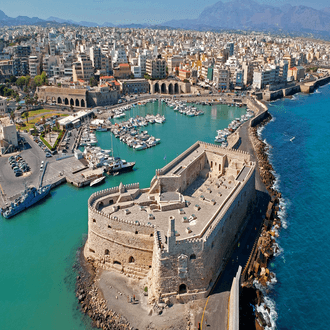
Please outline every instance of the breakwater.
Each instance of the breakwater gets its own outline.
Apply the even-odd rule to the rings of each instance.
[[[272,119],[267,110],[264,110],[256,125],[252,126],[252,120],[249,129],[249,136],[257,156],[260,176],[271,198],[269,202],[263,222],[259,229],[259,235],[253,246],[249,259],[242,272],[241,278],[243,289],[245,293],[243,299],[246,299],[246,295],[250,295],[250,303],[255,305],[255,327],[259,329],[272,326],[271,321],[267,313],[260,312],[260,307],[266,306],[262,291],[255,288],[256,283],[262,287],[267,287],[268,283],[272,283],[276,278],[274,273],[269,270],[269,262],[276,252],[278,248],[275,239],[278,235],[277,229],[281,228],[281,221],[278,214],[280,206],[281,193],[274,188],[275,178],[273,167],[269,161],[268,154],[268,145],[259,139],[258,133],[258,129],[268,123]]]
[[[325,85],[330,82],[330,76],[328,76],[316,80],[314,81],[303,83],[274,91],[267,91],[259,94],[262,99],[266,101],[273,101],[282,98],[286,97],[291,96],[300,92],[310,94],[308,93],[312,93],[319,87]]]

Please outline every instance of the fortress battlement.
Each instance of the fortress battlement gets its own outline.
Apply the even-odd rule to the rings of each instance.
[[[149,188],[140,190],[138,183],[110,188],[95,193],[88,199],[88,238],[84,251],[85,257],[94,260],[100,267],[122,271],[126,274],[142,278],[148,275],[149,299],[157,299],[161,296],[170,296],[173,292],[184,294],[192,291],[207,292],[218,270],[222,265],[224,258],[234,243],[236,234],[245,224],[245,214],[255,198],[255,163],[251,162],[249,154],[198,141],[184,152],[164,167],[156,171]]]

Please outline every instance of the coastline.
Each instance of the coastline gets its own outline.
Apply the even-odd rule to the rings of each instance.
[[[265,286],[275,278],[275,275],[268,270],[268,260],[276,253],[275,235],[272,231],[272,226],[281,226],[280,220],[277,215],[279,208],[279,201],[281,194],[272,188],[276,178],[272,172],[273,168],[269,161],[267,153],[267,146],[258,136],[258,128],[266,125],[271,119],[267,106],[260,102],[256,101],[256,103],[250,105],[255,111],[256,116],[248,122],[248,141],[254,150],[258,163],[258,168],[262,182],[266,187],[271,199],[268,205],[265,219],[263,221],[250,257],[248,262],[243,271],[242,278],[246,276],[243,287],[246,289],[250,289],[248,294],[252,300],[252,304],[256,305],[255,312],[255,323],[256,329],[261,329],[259,323],[264,327],[270,324],[269,318],[258,311],[258,307],[264,305],[264,298],[261,290],[255,288],[254,283],[255,280]],[[101,273],[94,268],[92,264],[85,260],[81,250],[80,257],[80,263],[82,267],[82,271],[77,278],[76,295],[81,306],[81,310],[91,318],[94,326],[104,329],[132,329],[126,318],[108,308],[107,303],[103,296],[99,281]],[[254,266],[256,261],[259,265],[256,270]],[[233,142],[237,144],[238,140],[236,136]],[[259,260],[262,254],[262,262]],[[118,298],[122,293],[118,292]],[[263,253],[256,253],[261,250]]]
[[[93,327],[105,329],[123,330],[132,329],[125,318],[107,307],[107,304],[103,296],[101,291],[96,283],[97,275],[96,270],[92,263],[85,260],[83,253],[84,244],[80,249],[79,254],[78,276],[76,278],[76,296],[82,313],[86,314],[90,317]]]

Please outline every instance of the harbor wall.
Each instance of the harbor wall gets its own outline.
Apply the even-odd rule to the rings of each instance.
[[[279,99],[285,97],[291,96],[297,93],[310,93],[314,92],[317,88],[326,84],[330,82],[330,76],[326,76],[328,77],[321,78],[314,81],[309,82],[296,85],[274,91],[266,91],[262,93],[262,99],[266,101],[271,101]]]

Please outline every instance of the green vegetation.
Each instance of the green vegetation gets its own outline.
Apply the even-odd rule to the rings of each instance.
[[[41,75],[39,75],[35,76],[34,81],[35,85],[37,86],[41,86],[49,83],[48,82],[48,81],[46,73],[43,71]]]
[[[150,79],[152,78],[148,75],[150,74],[145,73],[144,76],[145,79]]]
[[[59,134],[56,140],[54,145],[53,146],[49,146],[51,145],[44,139],[45,133],[44,131],[40,136],[40,138],[45,145],[52,151],[54,151],[56,149],[64,134],[64,130],[62,130]]]
[[[25,112],[24,112],[22,116],[25,118],[27,123],[28,123],[29,112],[27,111]]]
[[[6,97],[11,97],[16,98],[18,96],[17,92],[16,92],[8,86],[4,85],[6,84],[1,84],[0,87],[0,95]]]
[[[59,115],[60,117],[64,117],[69,115],[67,114],[59,114],[55,113],[50,110],[40,109],[42,110],[37,110],[29,111],[29,115],[30,119],[29,122],[21,126],[20,125],[16,125],[16,126],[18,130],[22,128],[29,130],[30,128],[34,128],[35,124],[39,122],[44,122],[46,119],[51,117],[55,115]],[[36,116],[37,117],[31,119],[32,116]],[[38,116],[35,115],[39,115],[38,114],[40,115]]]
[[[316,72],[318,69],[318,67],[310,67],[306,69],[306,72]]]
[[[98,82],[96,78],[95,77],[91,77],[90,80],[90,86],[93,87],[98,85]]]
[[[30,76],[23,76],[19,78],[18,78],[16,82],[16,84],[17,86],[22,88],[25,87],[25,89],[28,85],[30,81]]]

